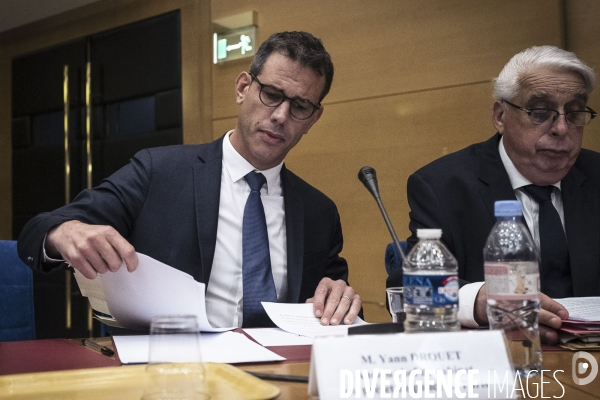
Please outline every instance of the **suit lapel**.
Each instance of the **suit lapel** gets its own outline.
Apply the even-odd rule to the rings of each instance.
[[[281,178],[284,197],[284,204],[286,225],[287,265],[288,297],[285,302],[298,303],[302,280],[303,266],[304,232],[304,203],[296,188],[293,176],[289,173],[284,165],[281,171]]]
[[[595,266],[600,258],[600,244],[598,240],[600,236],[600,200],[593,189],[584,187],[586,177],[575,165],[563,180],[561,185],[564,210],[565,226],[568,244],[573,282],[575,296],[591,296],[596,294],[600,271],[589,266]],[[499,134],[486,142],[482,149],[479,179],[486,184],[480,191],[491,217],[494,218],[494,202],[500,199],[515,200],[516,198],[507,174],[503,166],[498,150]]]
[[[565,227],[568,245],[574,293],[575,296],[589,296],[596,295],[599,271],[595,267],[600,256],[599,240],[600,234],[599,200],[594,190],[583,185],[587,177],[574,165],[562,181],[561,188],[564,209]]]
[[[194,189],[196,213],[196,218],[202,266],[203,282],[208,286],[214,255],[216,240],[219,210],[222,163],[222,137],[221,139],[201,147],[199,153],[200,162],[194,165]]]
[[[498,148],[501,135],[497,134],[483,144],[480,159],[480,170],[479,179],[486,185],[479,191],[482,197],[491,218],[495,221],[494,210],[494,202],[500,200],[516,200],[516,196],[512,187],[510,180],[501,160]]]

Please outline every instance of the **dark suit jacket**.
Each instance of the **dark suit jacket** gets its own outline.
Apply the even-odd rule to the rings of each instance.
[[[498,200],[517,200],[497,149],[501,135],[497,134],[490,139],[441,158],[420,169],[409,177],[407,187],[409,205],[411,210],[409,227],[412,234],[408,241],[409,250],[417,241],[416,232],[417,228],[441,228],[443,232],[442,240],[459,261],[459,278],[464,281],[473,282],[484,280],[483,263],[483,249],[489,233],[495,221],[494,212],[494,202]],[[561,187],[564,206],[565,227],[568,243],[575,296],[600,296],[600,154],[582,149],[576,162],[562,181]],[[388,286],[401,285],[401,275],[397,273],[388,277]]]
[[[140,252],[192,275],[197,281],[208,283],[213,262],[218,219],[222,161],[222,138],[209,144],[172,146],[142,150],[127,165],[105,180],[95,189],[82,191],[71,204],[49,213],[40,214],[27,223],[19,237],[18,248],[21,259],[33,269],[44,270],[42,245],[45,235],[51,227],[61,222],[75,219],[86,223],[112,226]],[[281,172],[287,235],[288,296],[284,302],[303,302],[313,294],[322,277],[347,280],[348,270],[346,261],[339,256],[343,243],[340,221],[336,206],[330,199],[284,167]]]

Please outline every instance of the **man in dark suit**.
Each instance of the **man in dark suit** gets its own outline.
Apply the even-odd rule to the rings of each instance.
[[[89,278],[116,270],[124,263],[129,271],[134,271],[138,264],[136,250],[190,274],[197,280],[207,284],[206,302],[209,321],[215,326],[242,326],[247,286],[251,278],[246,278],[246,252],[242,247],[254,245],[245,233],[245,206],[251,192],[249,179],[260,175],[258,190],[264,211],[263,221],[266,255],[259,263],[271,263],[263,276],[279,302],[314,302],[314,312],[323,325],[353,322],[361,308],[360,296],[347,284],[348,270],[346,261],[339,256],[343,242],[339,216],[334,202],[285,168],[284,158],[323,113],[322,100],[328,92],[333,78],[333,63],[319,40],[305,32],[284,32],[272,36],[260,46],[248,72],[239,74],[235,84],[239,114],[236,128],[210,144],[174,146],[144,150],[135,155],[129,164],[102,182],[98,188],[83,191],[71,204],[49,213],[40,214],[27,224],[19,237],[19,255],[33,269],[50,270],[69,264]]]
[[[487,323],[485,290],[481,290],[484,278],[483,247],[494,223],[494,202],[498,200],[522,200],[524,218],[536,242],[540,245],[539,224],[539,203],[524,190],[528,184],[550,186],[552,202],[560,216],[568,244],[568,261],[564,293],[576,296],[600,296],[600,154],[581,148],[584,127],[596,114],[586,105],[595,80],[594,72],[572,53],[550,46],[528,48],[512,58],[495,81],[493,121],[498,133],[490,139],[436,160],[410,176],[407,185],[411,236],[408,240],[409,249],[417,242],[416,230],[420,228],[442,228],[442,239],[458,260],[461,283],[459,320],[464,325],[473,327]],[[558,338],[556,331],[568,314],[563,307],[546,295],[542,294],[540,319],[542,340],[554,343]],[[401,284],[399,274],[388,277],[388,287]],[[554,283],[549,283],[546,291],[552,293]],[[541,274],[548,273],[542,266]]]

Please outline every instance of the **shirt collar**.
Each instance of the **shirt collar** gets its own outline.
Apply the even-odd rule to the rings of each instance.
[[[283,161],[274,167],[266,170],[258,170],[235,150],[230,141],[230,136],[233,131],[229,131],[226,135],[223,141],[223,160],[225,168],[227,169],[231,178],[234,183],[245,177],[249,172],[256,171],[260,172],[265,176],[267,183],[267,193],[269,193],[269,188],[274,188],[280,186],[280,173],[283,165]]]
[[[503,144],[503,137],[502,135],[498,148],[503,165],[508,174],[513,190],[532,184],[533,183],[526,178],[519,172],[510,158],[506,152],[505,148]],[[561,187],[561,183],[560,181],[552,185],[560,189]]]

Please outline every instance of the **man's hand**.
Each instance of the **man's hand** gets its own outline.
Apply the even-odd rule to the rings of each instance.
[[[79,271],[88,279],[94,279],[98,273],[102,274],[108,271],[116,272],[124,261],[129,272],[133,272],[137,268],[138,260],[134,248],[111,226],[89,225],[75,220],[65,222],[55,227],[48,232],[45,243],[46,254],[52,258],[62,258],[67,263]]]
[[[545,343],[552,344],[558,342],[558,334],[557,330],[561,327],[562,321],[567,319],[569,315],[567,310],[559,303],[544,294],[540,294],[541,308],[539,316],[540,339]]]
[[[538,320],[539,322],[540,338],[542,342],[549,344],[555,344],[558,340],[558,334],[557,330],[561,327],[562,321],[568,319],[568,311],[559,303],[544,294],[540,293],[540,304],[541,308]],[[489,323],[486,312],[487,296],[483,285],[477,296],[474,308],[474,314],[476,322],[480,325],[485,325]]]
[[[306,303],[313,303],[314,316],[321,318],[321,325],[339,325],[343,318],[344,324],[349,325],[353,323],[361,309],[362,303],[359,295],[355,293],[354,289],[346,284],[343,280],[338,280],[334,281],[329,278],[323,278],[320,282],[315,291],[314,297],[307,299]]]

